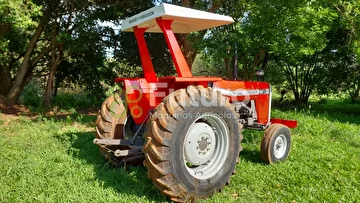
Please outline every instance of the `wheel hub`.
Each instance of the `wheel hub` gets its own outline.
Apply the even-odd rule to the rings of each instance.
[[[200,141],[197,142],[199,143],[198,147],[201,151],[205,151],[203,150],[207,149],[208,145],[212,144],[211,143],[211,142],[208,143],[209,138],[202,137]]]
[[[184,163],[185,167],[191,176],[195,178],[204,180],[212,177],[216,174],[223,168],[225,163],[228,156],[230,144],[229,133],[228,128],[224,120],[220,118],[217,114],[203,114],[195,121],[191,125],[187,130],[183,144],[183,155]]]
[[[275,157],[279,159],[283,157],[287,148],[287,141],[286,137],[282,134],[280,135],[279,135],[276,139],[274,143],[274,153]]]
[[[192,165],[197,165],[195,166],[201,165],[205,163],[211,158],[215,148],[215,134],[213,130],[208,124],[204,123],[195,123],[189,128],[188,135],[190,135],[186,137],[185,145],[184,147],[184,151],[185,159]]]

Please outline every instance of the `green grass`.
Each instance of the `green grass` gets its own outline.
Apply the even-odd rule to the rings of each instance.
[[[313,109],[311,110],[318,112],[324,113],[335,112],[342,114],[346,114],[356,116],[360,116],[360,103],[350,103],[343,100],[331,100],[323,99],[317,102],[313,102],[310,104]]]
[[[258,145],[261,140],[262,132],[245,132],[244,149],[242,162],[239,166],[237,171],[243,171],[248,174],[240,174],[238,178],[234,178],[233,188],[228,189],[239,192],[239,202],[290,202],[294,201],[299,202],[354,202],[360,199],[360,126],[356,124],[346,123],[338,121],[334,121],[322,116],[314,115],[308,112],[302,112],[298,113],[274,111],[275,116],[286,118],[296,118],[299,123],[299,127],[293,130],[293,141],[291,153],[289,159],[284,163],[267,166],[260,163]]]
[[[92,141],[94,137],[94,117],[67,117],[61,120],[42,117],[34,119],[23,117],[9,118],[0,113],[0,202],[165,202],[169,201],[152,184],[148,178],[144,167],[130,167],[125,171],[120,168],[114,168],[106,162]],[[230,185],[226,186],[223,191],[206,200],[200,202],[318,202],[355,202],[360,200],[360,118],[355,116],[340,114],[318,114],[311,111],[282,111],[274,110],[273,115],[277,117],[298,119],[299,127],[293,130],[293,143],[289,159],[280,164],[266,165],[260,160],[259,147],[261,140],[262,132],[245,130],[244,134],[243,149],[240,155],[241,161],[237,166],[237,172],[231,179]]]

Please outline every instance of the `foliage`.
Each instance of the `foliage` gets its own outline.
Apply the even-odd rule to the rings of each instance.
[[[258,44],[263,44],[263,48],[271,55],[272,59],[276,61],[278,67],[273,66],[277,72],[282,72],[286,77],[288,86],[292,91],[296,100],[300,102],[306,102],[314,89],[319,76],[318,71],[321,67],[321,62],[318,53],[325,48],[327,43],[326,34],[330,29],[331,22],[336,16],[336,12],[330,8],[324,7],[316,2],[297,2],[297,4],[289,4],[276,1],[276,3],[270,2],[259,3],[254,6],[255,11],[250,11],[249,18],[249,22],[245,22],[244,30],[258,39]]]
[[[57,96],[52,99],[52,103],[53,109],[61,110],[78,109],[82,110],[96,107],[101,105],[102,101],[105,96],[100,99],[95,96],[84,91],[78,88],[77,89],[69,90],[74,87],[69,88],[65,91],[60,91]],[[36,112],[43,112],[45,109],[42,108],[42,102],[43,90],[39,82],[35,80],[33,80],[24,88],[19,99],[19,103],[30,109],[31,111]]]
[[[244,14],[248,8],[249,4],[245,1],[225,1],[220,5],[219,12],[220,14],[229,15],[233,17],[235,21],[233,24],[215,28],[210,29],[205,35],[203,40],[198,40],[196,48],[201,50],[201,56],[203,60],[208,62],[207,65],[210,69],[210,70],[215,69],[220,69],[220,73],[226,78],[232,78],[232,59],[236,49],[238,53],[239,58],[238,61],[240,62],[239,66],[240,70],[239,79],[251,79],[254,73],[250,73],[248,65],[248,57],[245,53],[249,50],[245,50],[243,46],[245,46],[248,44],[242,39],[244,39],[241,35],[240,25],[245,18]]]
[[[112,59],[108,59],[107,62],[107,64],[108,68],[112,70],[117,76],[117,77],[128,78],[143,77],[143,71],[141,67],[132,65],[128,62],[125,61],[127,60],[120,61]]]
[[[225,75],[225,69],[221,66],[224,64],[218,63],[217,63],[209,57],[203,56],[205,55],[201,53],[199,54],[198,54],[193,63],[191,68],[192,72],[196,77],[197,73],[201,73],[205,71],[208,71],[213,76],[221,76]]]
[[[77,92],[79,93],[61,93],[56,96],[52,101],[52,105],[59,109],[73,109],[71,108],[80,109],[86,109],[91,108],[102,105],[96,97],[92,97],[90,96],[92,95],[81,92]]]
[[[7,52],[7,47],[12,43],[17,43],[6,39],[8,37],[10,37],[10,34],[19,34],[24,31],[20,29],[28,29],[36,26],[36,22],[32,19],[35,17],[41,15],[41,6],[37,6],[32,2],[25,2],[25,6],[22,0],[4,0],[0,2],[0,43],[0,49],[1,53]],[[8,58],[1,56],[0,60],[2,61]]]
[[[332,30],[328,33],[327,38],[329,39],[329,43],[324,51],[324,57],[326,61],[322,74],[324,75],[323,80],[318,81],[321,85],[318,89],[320,94],[337,93],[347,93],[352,101],[353,102],[360,99],[359,92],[360,87],[358,78],[360,77],[359,52],[357,50],[358,45],[352,33],[354,30],[346,25],[348,20],[341,15],[333,24]]]
[[[357,37],[353,34],[356,17],[347,15],[338,8],[343,5],[337,1],[332,3],[319,1],[311,1],[313,2],[301,3],[294,7],[290,7],[290,12],[280,18],[284,19],[279,25],[286,25],[280,29],[287,32],[279,39],[283,41],[276,40],[276,44],[271,46],[269,50],[274,52],[272,54],[277,63],[276,72],[285,72],[288,87],[293,91],[295,100],[306,103],[315,89],[319,92],[336,92],[343,90],[342,85],[353,81],[349,84],[356,84],[358,80],[351,77],[359,77],[355,69],[357,69],[356,54],[352,48],[355,44],[353,42]],[[356,4],[351,4],[355,7],[360,6]],[[274,15],[271,19],[275,19]],[[340,74],[338,70],[342,70]],[[349,21],[352,22],[349,26]],[[280,28],[275,26],[269,26],[273,27]]]

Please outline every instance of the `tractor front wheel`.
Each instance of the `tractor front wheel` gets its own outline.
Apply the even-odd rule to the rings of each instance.
[[[264,135],[262,139],[260,152],[261,154],[261,158],[268,164],[283,161],[288,157],[290,151],[291,143],[291,134],[289,129],[287,126],[280,124],[271,124],[265,131]]]
[[[145,135],[145,145],[143,149],[145,156],[144,164],[148,170],[148,175],[152,180],[155,186],[164,194],[168,196],[174,201],[181,202],[185,202],[207,197],[222,189],[230,180],[231,175],[235,172],[235,167],[239,158],[241,135],[238,122],[232,108],[227,99],[218,92],[209,88],[189,86],[187,89],[180,89],[167,96],[160,105],[155,108]]]

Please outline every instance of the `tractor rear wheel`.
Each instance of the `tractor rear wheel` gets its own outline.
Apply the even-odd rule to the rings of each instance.
[[[242,139],[238,121],[236,118],[234,110],[228,101],[220,92],[214,91],[210,88],[205,88],[201,86],[190,86],[186,89],[180,89],[167,96],[162,103],[155,108],[145,133],[145,144],[143,150],[145,154],[145,159],[144,164],[148,170],[148,175],[152,180],[155,186],[164,194],[177,202],[185,202],[207,197],[221,190],[230,180],[231,175],[235,172],[235,166],[239,159],[239,154],[241,150],[240,144]]]
[[[265,131],[264,135],[262,139],[260,151],[261,157],[267,164],[275,163],[277,162],[284,161],[288,156],[290,151],[291,143],[291,134],[289,129],[287,126],[280,124],[271,124]]]
[[[126,139],[134,134],[129,130],[133,120],[131,116],[128,116],[126,105],[123,99],[118,93],[116,93],[108,97],[103,103],[99,114],[96,123],[96,139]],[[119,157],[115,156],[114,152],[119,149],[120,150],[127,150],[131,148],[124,146],[116,146],[98,145],[101,153],[105,156],[105,158],[111,162],[115,166],[120,166],[123,160],[129,157]],[[130,161],[130,163],[137,164],[141,163],[143,159],[140,160]],[[124,135],[125,132],[128,135]]]

